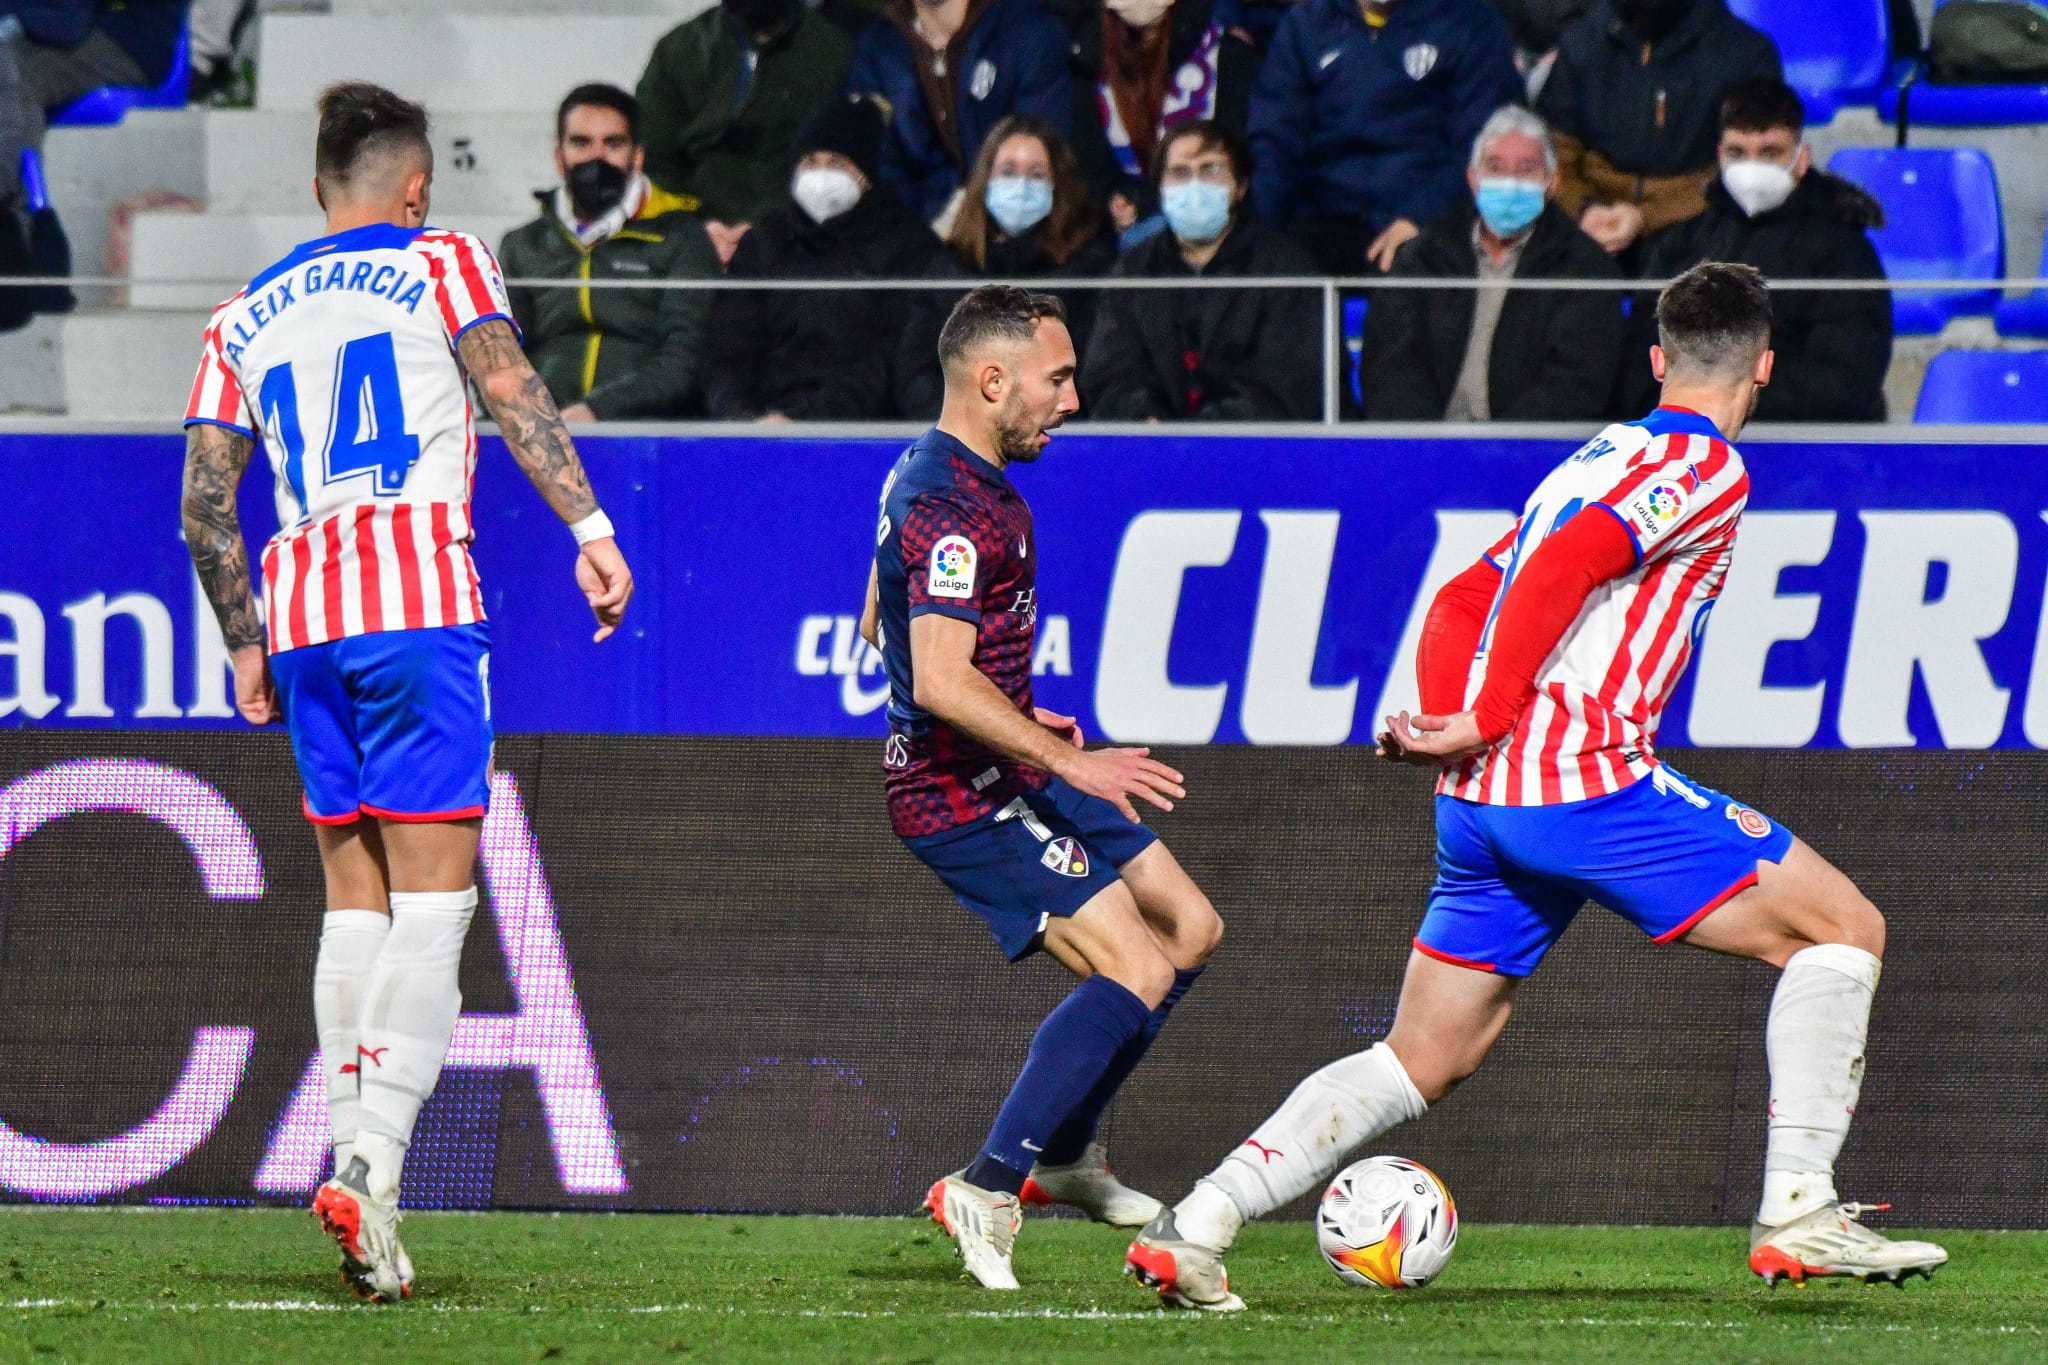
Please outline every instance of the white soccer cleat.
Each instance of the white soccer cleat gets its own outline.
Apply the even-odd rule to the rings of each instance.
[[[930,1188],[925,1203],[933,1219],[953,1237],[967,1272],[986,1289],[1015,1290],[1020,1287],[1011,1265],[1011,1254],[1023,1215],[1018,1197],[976,1187],[957,1174],[944,1177]]]
[[[1230,1291],[1222,1251],[1184,1240],[1176,1227],[1172,1210],[1164,1210],[1142,1230],[1127,1252],[1125,1272],[1147,1287],[1155,1289],[1165,1305],[1211,1312],[1239,1312],[1245,1308],[1243,1300]]]
[[[1124,1185],[1108,1167],[1105,1147],[1100,1142],[1091,1142],[1078,1160],[1066,1166],[1035,1165],[1019,1199],[1025,1206],[1063,1204],[1084,1212],[1093,1220],[1114,1226],[1140,1228],[1159,1216],[1164,1207],[1157,1199]]]
[[[370,1281],[370,1269],[367,1263],[354,1259],[344,1250],[341,1267],[341,1274],[345,1282],[360,1298],[374,1299],[375,1293]],[[399,1277],[401,1299],[410,1299],[414,1292],[414,1267],[401,1240],[394,1240],[393,1251],[394,1265]]]
[[[1772,1288],[1782,1276],[1801,1286],[1808,1278],[1851,1277],[1864,1281],[1884,1280],[1903,1286],[1904,1279],[1917,1274],[1928,1278],[1949,1259],[1943,1247],[1924,1241],[1893,1240],[1860,1225],[1861,1215],[1890,1207],[1849,1202],[1829,1204],[1779,1227],[1753,1226],[1749,1267]]]
[[[367,1191],[368,1164],[356,1156],[347,1168],[320,1186],[311,1209],[326,1233],[334,1238],[344,1255],[343,1275],[360,1296],[379,1302],[394,1302],[408,1295],[410,1260],[404,1259],[405,1276],[400,1275],[402,1253],[397,1234],[399,1216],[395,1200],[378,1202]]]

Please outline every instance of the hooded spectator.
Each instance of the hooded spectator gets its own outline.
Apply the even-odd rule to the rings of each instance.
[[[1321,306],[1315,290],[1192,288],[1132,290],[1105,289],[1082,369],[1081,392],[1091,416],[1109,421],[1248,420],[1311,420],[1320,415],[1323,366]],[[1203,280],[1234,276],[1264,277],[1312,274],[1315,266],[1301,249],[1250,211],[1251,155],[1240,136],[1211,120],[1179,127],[1164,139],[1155,159],[1154,181],[1169,228],[1129,249],[1120,259],[1112,277]]]
[[[727,291],[714,304],[712,334],[718,339],[708,379],[710,415],[725,420],[878,420],[901,416],[925,420],[936,416],[941,393],[934,348],[950,297],[938,292],[841,290]],[[790,203],[766,216],[739,244],[727,273],[731,279],[918,279],[958,275],[939,241],[878,179],[885,118],[873,101],[837,99],[828,102],[798,136]]]
[[[1377,290],[1367,315],[1361,374],[1366,414],[1375,420],[1588,420],[1604,415],[1622,336],[1621,294],[1514,290],[1511,279],[1620,278],[1612,259],[1554,205],[1557,157],[1546,125],[1524,107],[1507,106],[1491,117],[1476,138],[1467,172],[1468,194],[1465,201],[1400,250],[1391,274],[1397,278],[1477,278],[1484,288]]]

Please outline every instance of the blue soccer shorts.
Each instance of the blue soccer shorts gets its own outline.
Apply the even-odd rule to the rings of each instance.
[[[1589,899],[1633,922],[1659,944],[1678,940],[1707,915],[1757,881],[1759,861],[1780,862],[1792,845],[1792,833],[1760,813],[1661,766],[1648,776],[1608,796],[1559,805],[1514,807],[1483,805],[1439,795],[1436,808],[1439,873],[1414,947],[1438,960],[1510,976],[1528,976]]]
[[[956,829],[903,839],[905,846],[938,875],[961,903],[986,921],[1006,956],[1014,962],[1036,951],[1049,920],[1069,917],[1118,880],[1118,870],[1158,840],[1148,826],[1128,820],[1117,807],[1054,778],[1043,792],[1026,792],[1007,805]]]
[[[366,816],[401,821],[426,822],[484,816],[488,805],[493,738],[488,689],[489,640],[486,626],[481,623],[365,634],[275,654],[269,661],[303,783],[305,815],[316,824],[341,825]]]

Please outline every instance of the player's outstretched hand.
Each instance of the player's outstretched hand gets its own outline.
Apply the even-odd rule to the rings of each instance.
[[[1380,756],[1389,760],[1433,768],[1448,768],[1491,747],[1482,735],[1472,712],[1466,711],[1449,716],[1411,715],[1404,710],[1397,716],[1385,717],[1386,730],[1377,737]]]
[[[266,650],[260,645],[251,645],[235,650],[232,656],[237,710],[252,725],[265,725],[282,721],[282,710],[277,699]]]
[[[1185,799],[1182,774],[1149,757],[1149,748],[1109,748],[1096,750],[1078,750],[1070,756],[1059,775],[1077,789],[1113,803],[1133,824],[1141,821],[1131,798],[1138,797],[1165,811],[1172,811],[1176,799]]]
[[[633,590],[633,577],[613,537],[605,537],[582,545],[575,569],[576,581],[591,607],[600,627],[593,636],[593,642],[601,642],[610,636],[620,623]]]
[[[1066,739],[1076,749],[1085,749],[1085,738],[1077,718],[1057,713],[1042,707],[1035,707],[1034,718],[1041,725]]]

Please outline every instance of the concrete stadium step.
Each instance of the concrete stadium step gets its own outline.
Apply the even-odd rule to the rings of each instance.
[[[369,79],[426,102],[431,110],[548,110],[572,87],[586,81],[606,81],[633,88],[656,41],[679,21],[678,15],[540,17],[434,14],[411,18],[277,15],[264,22],[258,66],[258,107],[301,111],[311,107],[320,90],[339,79]]]
[[[40,315],[21,328],[0,335],[0,413],[62,413],[65,409],[62,366],[64,318]]]
[[[553,109],[484,114],[457,110],[434,118],[435,178],[431,202],[436,213],[529,214],[533,211],[532,191],[555,184],[553,162]],[[302,213],[312,206],[311,177],[318,118],[312,111],[260,110],[212,111],[203,124],[206,200],[210,213]]]
[[[165,431],[175,431],[181,422],[198,361],[201,340],[207,320],[206,311],[126,310],[81,311],[60,319],[63,409],[72,415],[110,421],[131,420],[162,422]]]
[[[324,219],[317,214],[256,214],[238,215],[152,213],[136,215],[133,237],[131,303],[138,309],[210,309],[245,285],[250,278],[291,251],[294,246],[324,234]],[[505,233],[531,215],[457,214],[436,215],[433,226],[471,232],[483,238],[494,250]]]

